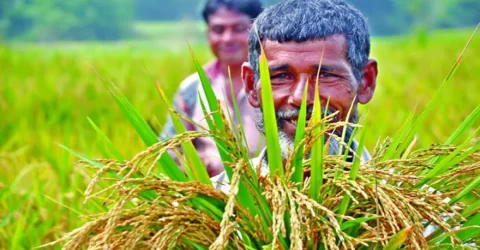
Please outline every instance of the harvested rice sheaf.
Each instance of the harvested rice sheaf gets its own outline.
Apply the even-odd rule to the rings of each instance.
[[[460,150],[452,145],[435,145],[430,148],[414,151],[397,159],[384,160],[384,155],[389,146],[389,140],[377,146],[370,161],[362,162],[355,181],[348,176],[352,162],[345,161],[339,156],[327,156],[324,160],[324,180],[320,192],[322,198],[320,202],[309,196],[310,179],[306,178],[300,187],[290,181],[291,165],[287,162],[286,177],[272,176],[261,176],[242,154],[241,144],[232,141],[233,136],[226,136],[225,144],[232,148],[230,155],[235,161],[228,163],[233,172],[228,193],[215,190],[213,186],[195,181],[176,181],[158,170],[159,156],[185,142],[206,135],[202,133],[187,132],[152,146],[125,162],[110,160],[97,160],[103,167],[98,169],[85,194],[87,199],[100,199],[108,208],[108,212],[91,215],[87,224],[69,233],[53,244],[62,243],[65,249],[206,249],[255,249],[265,247],[277,249],[313,249],[322,245],[327,249],[375,249],[389,247],[393,239],[402,238],[400,244],[407,249],[442,248],[446,246],[474,247],[479,244],[478,224],[471,224],[478,220],[478,181],[480,170],[480,154],[477,140]],[[447,169],[435,175],[428,185],[420,185],[426,176],[422,174],[448,161],[455,162]],[[350,201],[344,214],[339,214],[339,207],[346,196]],[[240,200],[250,196],[255,209],[243,205]],[[452,203],[453,198],[469,187],[468,195]],[[305,170],[309,169],[309,161],[305,159]],[[305,139],[306,144],[314,142]]]

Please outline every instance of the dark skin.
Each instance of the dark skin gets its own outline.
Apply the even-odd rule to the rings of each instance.
[[[370,101],[375,90],[378,71],[375,59],[369,59],[362,71],[362,78],[359,84],[355,78],[351,66],[347,59],[346,54],[347,43],[344,35],[338,34],[322,40],[312,40],[300,43],[291,42],[281,43],[274,41],[266,40],[262,42],[268,62],[271,79],[275,110],[279,111],[300,108],[305,86],[308,81],[307,105],[313,105],[315,93],[315,87],[322,50],[324,50],[322,65],[320,69],[319,87],[321,104],[325,106],[329,98],[329,110],[338,111],[338,121],[347,121],[348,110],[353,102],[355,110],[357,103],[365,104]],[[254,71],[250,64],[244,63],[242,70],[242,77],[250,104],[256,108],[261,108],[261,86],[259,82],[255,83]],[[293,116],[288,118],[278,120],[281,124],[280,128],[292,139],[295,137],[297,117]]]

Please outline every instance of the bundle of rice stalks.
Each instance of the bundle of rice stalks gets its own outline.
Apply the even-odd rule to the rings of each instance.
[[[96,174],[86,193],[86,199],[100,197],[109,208],[108,212],[92,216],[89,223],[65,236],[65,249],[80,249],[86,246],[90,249],[146,248],[165,249],[175,248],[188,249],[197,248],[226,249],[256,249],[267,246],[272,248],[289,249],[317,248],[321,245],[328,249],[376,249],[397,244],[416,249],[437,248],[442,250],[446,246],[466,246],[479,243],[478,224],[478,202],[460,201],[467,193],[478,198],[478,182],[480,170],[480,155],[478,141],[460,150],[455,147],[437,145],[430,148],[414,151],[400,159],[383,160],[391,142],[387,141],[376,148],[370,161],[359,164],[356,178],[351,177],[356,163],[344,161],[342,156],[324,156],[324,181],[319,191],[321,199],[313,199],[309,193],[311,178],[307,178],[302,185],[280,176],[260,176],[253,166],[241,156],[233,154],[231,188],[228,194],[200,181],[177,181],[162,173],[153,173],[152,167],[157,167],[161,155],[168,149],[180,145],[186,138],[191,139],[205,135],[198,133],[186,133],[152,146],[129,161],[97,160],[104,165]],[[450,158],[449,162],[454,164],[445,171],[431,179],[428,185],[424,184],[428,178],[417,174],[438,168],[440,159]],[[250,197],[247,203],[239,194],[240,189]],[[286,169],[285,176],[291,176],[294,171]],[[99,189],[97,183],[111,183]],[[459,150],[457,157],[452,157],[455,150]],[[254,210],[243,203],[253,204]],[[224,144],[233,144],[230,140]]]
[[[108,209],[106,213],[90,215],[89,222],[52,244],[63,242],[65,249],[275,249],[395,249],[400,247],[408,249],[423,249],[474,248],[480,244],[479,186],[480,182],[480,142],[471,136],[462,143],[458,143],[460,136],[473,127],[480,117],[480,107],[474,110],[444,144],[416,150],[414,136],[419,123],[423,121],[432,104],[414,121],[412,115],[395,138],[379,143],[368,161],[361,161],[366,127],[344,122],[332,123],[333,114],[322,117],[320,103],[316,94],[311,120],[306,122],[306,101],[301,108],[295,144],[291,151],[283,149],[283,160],[279,141],[266,60],[262,54],[261,65],[263,109],[267,142],[268,166],[262,162],[254,163],[249,158],[242,127],[231,129],[231,115],[223,113],[201,66],[196,63],[206,99],[200,97],[209,127],[202,132],[186,131],[178,115],[169,107],[178,135],[159,143],[155,134],[118,90],[112,88],[114,96],[142,138],[149,147],[128,161],[107,159],[99,160],[84,159],[83,163],[94,168],[97,172],[85,193],[87,199],[100,199]],[[216,190],[192,143],[193,139],[206,136],[212,138],[216,143],[230,182],[222,184],[229,187],[227,191]],[[351,140],[345,141],[345,135],[331,132],[344,130],[350,126],[358,132],[359,144],[354,148]],[[343,149],[339,155],[327,155],[329,142],[333,138],[340,141]],[[166,151],[182,148],[182,154],[178,156],[181,168]],[[106,144],[114,150],[112,143]],[[166,98],[160,90],[166,104]]]

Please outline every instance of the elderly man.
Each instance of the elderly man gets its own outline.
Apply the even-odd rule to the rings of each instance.
[[[261,96],[262,87],[259,78],[259,59],[261,50],[260,43],[263,47],[268,61],[274,101],[282,151],[282,155],[286,155],[289,147],[293,147],[297,120],[306,83],[310,84],[307,96],[307,103],[311,112],[315,95],[314,86],[317,80],[317,74],[319,70],[320,99],[323,107],[329,101],[328,112],[338,112],[336,120],[356,123],[358,118],[357,107],[358,103],[365,104],[371,100],[376,86],[377,68],[377,62],[373,59],[369,59],[370,45],[370,37],[366,20],[361,13],[349,4],[342,0],[285,0],[263,12],[254,23],[258,33],[251,29],[249,36],[249,63],[245,63],[242,67],[242,76],[248,101],[252,107],[261,110],[262,101]],[[339,142],[331,138],[329,149],[329,154],[337,154],[340,147]],[[226,173],[222,173],[211,179],[221,184],[216,188],[222,188],[221,183],[226,181]],[[255,118],[257,127],[264,134],[263,117],[261,114]],[[266,163],[265,149],[258,158]],[[353,102],[353,114],[348,119],[348,112]],[[352,129],[348,128],[346,140],[350,138]],[[370,156],[365,152],[362,158],[365,160]],[[321,67],[319,64],[324,51]]]
[[[224,109],[230,109],[230,113],[234,114],[233,102],[232,102],[228,69],[230,67],[233,90],[241,115],[242,122],[252,156],[257,152],[257,148],[263,147],[264,143],[260,134],[255,128],[254,110],[248,103],[243,87],[241,72],[242,64],[248,60],[248,41],[249,31],[253,21],[263,9],[260,0],[207,0],[202,13],[204,19],[208,26],[208,40],[212,51],[216,58],[213,62],[208,63],[204,68],[208,77],[217,96],[220,100]],[[179,112],[207,128],[207,126],[201,106],[197,97],[201,86],[198,74],[193,74],[182,82],[174,99],[174,106]],[[193,142],[211,177],[223,171],[223,166],[214,142],[208,138],[199,138]],[[164,139],[172,136],[176,133],[170,118],[159,138]],[[184,122],[187,130],[198,130],[199,128],[188,122]],[[237,126],[239,121],[234,120]],[[224,93],[228,95],[224,99]],[[175,156],[172,151],[171,155]]]

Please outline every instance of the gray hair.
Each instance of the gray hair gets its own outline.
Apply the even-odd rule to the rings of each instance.
[[[356,9],[351,5],[342,0],[284,0],[279,3],[267,9],[258,16],[254,23],[254,28],[252,28],[249,34],[249,61],[255,72],[255,78],[259,80],[259,57],[261,52],[260,45],[260,41],[268,40],[281,42],[304,42],[310,40],[323,39],[336,34],[344,34],[347,41],[347,58],[352,67],[353,73],[356,79],[360,81],[362,77],[362,69],[367,64],[370,51],[370,35],[367,23],[365,17]]]
[[[207,0],[204,7],[202,11],[202,16],[207,24],[208,22],[208,18],[219,9],[223,7],[227,8],[227,9],[236,11],[242,14],[248,15],[252,20],[256,18],[263,10],[262,4],[260,0]]]

